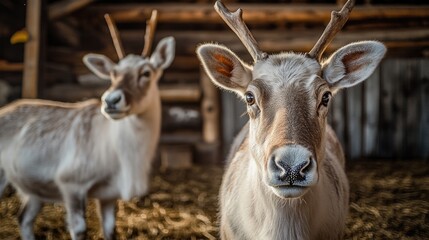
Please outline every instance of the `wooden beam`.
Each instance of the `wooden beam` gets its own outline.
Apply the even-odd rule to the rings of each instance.
[[[14,72],[18,71],[18,72],[23,70],[23,64],[21,63],[11,63],[5,60],[0,60],[0,71],[9,72]]]
[[[213,4],[176,4],[172,5],[158,4],[123,4],[121,5],[97,5],[91,6],[83,11],[89,14],[103,14],[108,11],[117,22],[144,22],[150,15],[151,9],[157,9],[160,13],[158,21],[170,23],[193,23],[197,22],[210,23],[223,23],[223,21],[213,9]],[[269,23],[292,22],[323,23],[325,24],[329,21],[331,11],[340,7],[334,4],[326,4],[322,5],[314,4],[299,5],[283,4],[229,4],[229,9],[233,10],[241,7],[244,11],[243,18],[248,24]],[[372,20],[379,20],[406,19],[410,18],[417,19],[429,19],[429,5],[418,6],[402,5],[385,5],[375,6],[361,5],[355,7],[350,16],[349,21]]]
[[[54,20],[69,14],[84,7],[93,2],[95,1],[93,0],[63,0],[50,4],[48,8],[48,16],[49,20]]]
[[[26,28],[29,34],[29,40],[25,43],[24,64],[24,71],[22,93],[22,98],[37,98],[38,90],[38,83],[40,71],[40,49],[41,27],[41,14],[42,0],[33,0],[27,1],[26,20]]]
[[[217,89],[215,85],[211,81],[205,72],[205,70],[201,68],[200,72],[201,74],[200,83],[203,93],[201,105],[201,110],[203,119],[202,123],[203,127],[202,133],[203,139],[206,143],[215,143],[219,142],[220,136],[220,120],[219,116],[220,112],[219,99],[219,94]]]

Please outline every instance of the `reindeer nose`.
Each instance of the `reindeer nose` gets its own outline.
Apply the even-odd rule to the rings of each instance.
[[[306,148],[299,145],[293,145],[289,146],[286,146],[276,149],[273,153],[270,158],[269,167],[269,173],[271,176],[270,178],[282,185],[292,185],[299,184],[306,181],[307,175],[312,175],[316,169],[316,163],[310,151]]]
[[[116,105],[122,100],[123,96],[122,91],[116,90],[107,95],[104,100],[107,105],[108,108],[113,108],[113,109],[117,107]]]

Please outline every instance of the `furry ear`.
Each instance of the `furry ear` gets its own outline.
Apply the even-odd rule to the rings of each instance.
[[[166,37],[161,40],[158,44],[153,54],[151,55],[150,60],[154,65],[154,66],[158,68],[164,69],[168,68],[173,61],[175,56],[175,39],[172,37]]]
[[[386,48],[382,43],[375,41],[364,41],[360,42],[349,44],[341,48],[331,55],[329,59],[322,64],[323,76],[328,83],[335,88],[347,88],[355,85],[367,79],[371,75],[382,59],[386,52]]]
[[[113,68],[115,65],[109,58],[103,55],[90,53],[91,54],[87,54],[83,57],[83,61],[86,66],[96,75],[102,79],[109,80],[110,80],[110,72]]]
[[[252,78],[252,69],[241,60],[230,50],[224,46],[212,44],[203,44],[197,48],[197,54],[206,72],[214,84],[215,83],[219,87],[233,91],[242,95],[246,90],[248,85]]]

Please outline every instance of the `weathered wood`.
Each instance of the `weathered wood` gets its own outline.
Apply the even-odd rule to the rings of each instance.
[[[50,20],[54,20],[69,14],[84,7],[93,2],[95,1],[93,0],[61,0],[63,1],[58,1],[53,3],[49,5],[48,10],[48,17]]]
[[[376,39],[386,44],[390,51],[400,49],[406,49],[410,51],[417,48],[423,49],[429,47],[429,29],[425,28],[397,28],[393,29],[380,29],[369,31],[364,29],[351,31],[341,31],[326,49],[327,54],[351,42],[372,39]],[[322,30],[293,30],[293,34],[289,31],[275,31],[257,30],[251,31],[258,41],[258,44],[263,51],[272,52],[276,52],[288,50],[303,52],[309,51],[313,46]],[[179,47],[177,50],[178,55],[194,55],[196,46],[204,42],[218,42],[241,54],[247,54],[247,52],[239,40],[232,31],[162,31],[158,30],[156,38],[157,41],[166,36],[174,36]],[[141,46],[141,31],[135,31],[125,30],[120,33],[124,40],[136,50]]]
[[[358,85],[351,88],[347,89],[347,124],[348,130],[347,128],[348,140],[348,151],[350,159],[357,159],[361,157],[362,151],[362,144],[361,146],[362,140],[362,126],[361,122],[362,114],[362,85]]]
[[[37,98],[38,94],[38,85],[40,74],[40,51],[41,41],[40,43],[41,35],[41,20],[42,0],[33,0],[27,2],[27,7],[26,24],[26,28],[29,34],[29,39],[25,45],[24,60],[24,64],[23,87],[22,94],[23,98]]]
[[[337,135],[338,139],[342,143],[343,149],[347,149],[345,147],[345,134],[346,136],[345,129],[345,99],[345,95],[344,91],[339,91],[333,99],[332,105],[331,109],[333,113],[332,120],[332,126]]]
[[[233,140],[243,126],[247,123],[248,119],[246,104],[238,98],[236,94],[229,92],[222,91],[221,93],[222,115],[221,113],[222,121],[222,135],[224,155],[228,153],[230,147],[231,147]]]
[[[219,122],[220,124],[219,116],[220,112],[219,99],[219,93],[216,87],[211,81],[203,69],[200,70],[201,76],[200,84],[202,88],[202,93],[201,109],[203,120],[203,129],[202,127],[203,140],[207,143],[214,143],[219,142],[220,138],[220,127]]]
[[[24,67],[23,63],[12,63],[5,60],[0,60],[0,71],[11,72],[17,72],[22,71]]]
[[[418,59],[406,59],[405,61],[403,60],[399,61],[402,75],[400,77],[402,80],[402,84],[398,84],[401,89],[401,92],[403,96],[403,122],[403,134],[402,145],[403,153],[402,158],[414,158],[418,157],[419,147],[418,141],[419,139],[419,133],[418,124],[419,120],[420,108],[419,104],[421,99],[420,90],[421,83],[420,82],[420,67]]]
[[[160,87],[160,92],[161,98],[163,102],[175,102],[173,103],[182,102],[196,102],[200,100],[201,96],[201,91],[198,85],[163,85],[161,86]]]
[[[201,132],[192,131],[186,130],[188,131],[179,130],[172,133],[163,133],[160,138],[160,143],[165,144],[194,144],[202,142],[201,136]]]
[[[73,102],[80,101],[86,99],[92,98],[96,98],[100,97],[107,88],[105,85],[81,86],[77,84],[57,84],[45,90],[44,98],[60,101],[69,102]],[[201,91],[198,85],[190,85],[192,84],[185,85],[161,85],[160,90],[161,100],[164,102],[170,102],[174,103],[183,102],[199,102],[201,95]]]
[[[429,161],[429,101],[429,59],[420,59],[420,72],[419,76],[422,84],[419,88],[420,94],[421,94],[419,128],[419,150],[420,148],[419,156]]]
[[[158,4],[125,4],[119,5],[113,5],[91,6],[83,11],[88,14],[103,14],[108,11],[119,22],[143,22],[150,14],[151,9],[157,9],[162,13],[159,18],[159,22],[174,23],[193,23],[197,22],[212,23],[222,23],[222,20],[214,10],[212,4],[176,4],[172,5]],[[244,12],[243,18],[246,23],[251,24],[265,23],[264,24],[283,22],[301,22],[326,24],[329,20],[331,11],[338,8],[338,5],[326,4],[322,5],[312,4],[303,5],[285,4],[228,4],[229,9],[234,10],[238,8],[242,8]],[[381,5],[379,6],[356,6],[350,16],[350,21],[376,20],[405,19],[411,18],[418,19],[425,19],[429,18],[429,6],[391,5]]]
[[[380,110],[379,125],[380,133],[379,132],[378,154],[377,155],[382,158],[393,158],[395,154],[394,138],[395,132],[395,119],[399,116],[396,116],[393,110],[393,99],[395,98],[394,91],[394,85],[399,83],[395,81],[396,79],[393,70],[396,67],[393,59],[385,59],[380,68],[381,73],[380,90],[381,88],[380,99]]]
[[[363,152],[362,154],[366,157],[374,157],[376,154],[377,145],[378,129],[379,108],[380,88],[380,70],[378,67],[371,76],[364,82],[363,89],[364,89],[363,96],[363,116],[364,114],[362,125],[363,123],[363,130],[362,141]]]

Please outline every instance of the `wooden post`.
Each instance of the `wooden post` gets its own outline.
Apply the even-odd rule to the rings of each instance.
[[[201,69],[201,84],[203,96],[201,105],[202,109],[203,123],[203,138],[204,142],[209,143],[214,143],[219,142],[219,100],[218,91],[214,85],[210,80],[203,69]]]
[[[219,106],[219,95],[217,89],[206,74],[204,69],[200,69],[201,77],[200,79],[202,91],[201,111],[202,113],[202,133],[203,143],[197,145],[197,159],[199,159],[205,163],[215,163],[219,162],[220,131],[219,116],[220,109]]]
[[[33,0],[27,1],[26,20],[26,28],[29,34],[29,41],[25,44],[24,63],[23,85],[22,90],[22,98],[37,98],[38,92],[38,83],[40,72],[40,49],[41,27],[41,18],[42,0]]]

